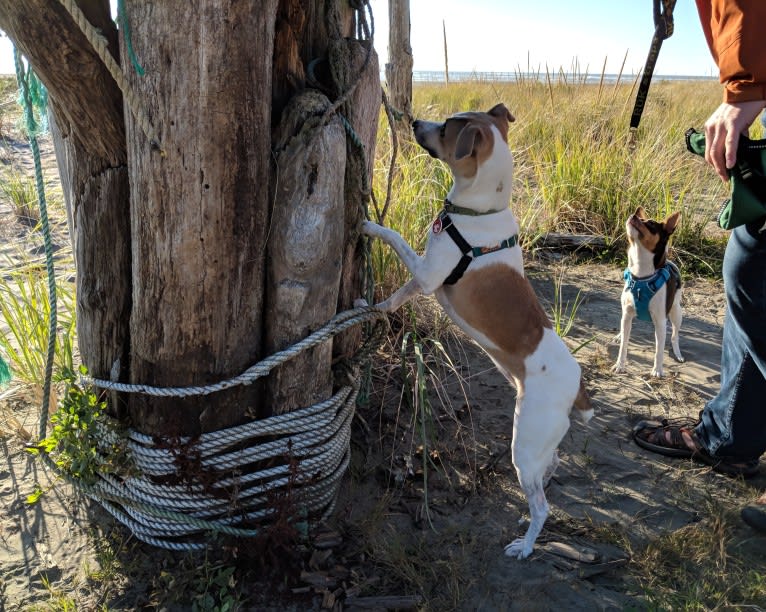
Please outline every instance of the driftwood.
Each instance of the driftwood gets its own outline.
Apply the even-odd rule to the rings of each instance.
[[[309,88],[320,89],[330,100],[345,99],[338,111],[360,136],[361,148],[344,138],[326,154],[334,173],[333,213],[322,213],[329,224],[322,231],[335,255],[326,259],[329,286],[341,284],[326,296],[308,294],[307,301],[322,305],[322,322],[361,296],[362,241],[357,233],[369,187],[381,94],[377,58],[370,42],[353,41],[356,12],[348,2],[269,0],[257,3],[227,3],[224,10],[213,0],[148,2],[126,1],[134,50],[146,73],[139,77],[129,63],[105,0],[75,0],[88,19],[108,41],[114,57],[122,45],[122,66],[158,138],[163,154],[154,149],[123,102],[122,94],[62,3],[55,0],[0,0],[0,25],[27,56],[50,93],[57,152],[73,236],[78,281],[78,332],[83,360],[95,376],[108,379],[117,370],[120,380],[156,386],[206,385],[234,376],[266,356],[265,329],[286,331],[286,339],[271,331],[269,349],[292,342],[293,311],[281,309],[282,320],[264,321],[266,300],[273,297],[264,284],[271,261],[266,260],[275,187],[271,180],[278,127],[288,100]],[[263,383],[190,399],[128,395],[127,417],[137,430],[166,438],[222,429],[266,414]],[[324,354],[292,389],[319,387],[312,395],[325,396],[330,384],[330,357]],[[350,354],[358,347],[358,329],[332,345],[333,354]],[[327,126],[335,140],[341,132],[336,117]],[[302,184],[310,189],[314,179],[310,166]],[[302,330],[312,328],[320,317],[319,308]],[[317,62],[324,64],[326,72],[308,73]],[[343,168],[343,159],[354,156],[354,165]],[[291,407],[303,402],[305,395],[289,401]]]
[[[422,602],[421,596],[371,596],[369,597],[347,597],[344,603],[346,607],[351,608],[381,610],[409,610],[418,607]]]
[[[77,319],[80,356],[94,376],[109,378],[115,364],[127,372],[129,343],[129,311],[131,302],[129,193],[122,94],[88,41],[60,2],[51,0],[0,0],[0,26],[28,59],[49,93],[50,121],[69,222],[77,275]],[[84,14],[106,39],[112,56],[118,56],[118,35],[106,2],[80,2]]]
[[[339,117],[333,116],[324,126],[311,125],[331,104],[322,93],[309,91],[292,99],[278,129],[274,205],[268,242],[267,300],[265,314],[265,348],[268,354],[280,351],[309,335],[334,315],[338,298],[343,250],[343,220],[344,212],[343,183],[346,165],[346,136]],[[333,342],[329,342],[304,352],[271,373],[268,384],[268,401],[273,413],[280,414],[327,399],[332,393],[331,363]]]
[[[373,166],[379,112],[382,98],[377,55],[370,47],[372,43],[352,40],[342,40],[330,53],[330,57],[348,57],[345,72],[338,75],[339,94],[356,84],[348,101],[341,109],[359,139],[361,148],[352,142],[347,142],[347,159],[344,191],[346,204],[344,228],[344,245],[343,269],[338,306],[338,312],[351,308],[355,299],[363,296],[363,273],[365,266],[362,238],[358,232],[363,216],[363,203],[368,200]],[[361,331],[358,327],[336,337],[333,348],[333,355],[342,357],[352,354],[360,344]]]
[[[266,242],[269,219],[269,165],[271,145],[271,109],[272,65],[269,61],[273,47],[277,0],[264,0],[255,11],[250,3],[229,3],[226,10],[206,1],[192,8],[186,0],[165,0],[160,3],[131,2],[130,6],[132,41],[147,72],[143,78],[127,71],[150,117],[166,155],[153,151],[132,116],[127,116],[133,251],[133,307],[131,315],[131,381],[153,385],[206,385],[238,374],[261,358]],[[131,396],[131,415],[142,431],[168,436],[213,431],[249,420],[259,410],[260,396],[257,384],[188,400]]]
[[[403,115],[402,122],[397,123],[403,130],[407,129],[412,120],[412,84],[413,58],[410,40],[411,25],[410,20],[410,0],[389,0],[389,25],[388,62],[385,67],[385,72],[390,104]]]
[[[583,248],[594,250],[605,248],[607,244],[605,237],[590,235],[567,234],[557,233],[548,233],[543,235],[535,244],[536,247],[567,250],[575,250]]]

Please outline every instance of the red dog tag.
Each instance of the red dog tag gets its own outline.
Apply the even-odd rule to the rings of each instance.
[[[442,231],[443,227],[442,220],[439,216],[434,221],[432,226],[432,230],[434,234],[438,234]]]

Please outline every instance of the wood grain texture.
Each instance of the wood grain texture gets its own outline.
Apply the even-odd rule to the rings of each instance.
[[[128,320],[131,301],[129,203],[125,134],[122,112],[122,94],[79,28],[57,0],[0,0],[0,25],[26,57],[49,92],[51,127],[68,215],[77,272],[77,314],[80,355],[92,374],[99,377],[108,377],[115,361],[127,370],[129,343]],[[117,32],[111,19],[108,0],[82,0],[78,3],[88,19],[108,39],[110,51],[117,54]]]
[[[166,158],[152,151],[132,117],[128,117],[128,163],[131,181],[134,305],[130,322],[132,346],[131,378],[136,382],[159,385],[196,385],[213,383],[239,373],[261,358],[265,250],[269,219],[269,172],[271,141],[272,56],[277,0],[256,3],[206,0],[166,0],[152,4],[135,0],[126,3],[131,20],[134,46],[147,75],[131,77],[157,130]],[[257,385],[184,401],[131,397],[131,415],[145,430],[168,435],[209,431],[249,420],[258,412],[260,401]]]
[[[346,136],[339,117],[332,117],[326,125],[307,125],[307,121],[322,115],[331,102],[319,92],[308,91],[293,98],[283,116],[277,140],[278,155],[275,182],[275,197],[268,248],[267,304],[265,322],[267,353],[283,350],[318,329],[335,314],[340,281],[343,250],[344,193],[343,189],[346,160]],[[331,374],[332,340],[304,353],[272,372],[268,386],[268,402],[274,413],[280,414],[327,399],[332,395],[332,378]]]

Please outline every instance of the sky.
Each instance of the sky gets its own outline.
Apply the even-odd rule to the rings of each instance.
[[[410,0],[412,46],[415,70],[444,71],[443,22],[446,28],[450,71],[477,71],[504,72],[545,70],[546,64],[551,72],[571,72],[576,64],[580,73],[600,73],[606,60],[606,73],[618,73],[627,53],[624,73],[637,74],[645,63],[654,29],[652,0]],[[654,75],[718,76],[717,69],[711,57],[701,29],[694,0],[677,0],[674,16],[675,29],[672,37],[663,42]],[[382,66],[386,63],[388,42],[388,0],[370,0],[375,24],[375,44]],[[11,42],[3,35],[0,39],[0,74],[14,73]]]
[[[561,68],[568,73],[576,63],[580,72],[600,73],[606,60],[606,73],[618,73],[627,53],[625,72],[635,74],[644,67],[654,29],[652,0],[471,0],[410,0],[411,40],[415,70],[444,70],[443,21],[446,30],[450,71],[481,71],[500,72],[527,71],[527,64],[533,70],[548,68],[556,72]],[[689,75],[717,77],[718,73],[704,38],[694,0],[678,0],[673,14],[675,27],[673,35],[663,42],[654,75]],[[371,0],[375,24],[375,46],[383,66],[387,57],[388,37],[388,0]]]

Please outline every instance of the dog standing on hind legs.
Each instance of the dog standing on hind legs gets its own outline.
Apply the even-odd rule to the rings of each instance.
[[[612,371],[618,373],[626,371],[627,348],[634,318],[653,321],[655,333],[655,353],[651,377],[660,377],[664,375],[663,364],[668,318],[672,327],[671,340],[672,350],[677,361],[684,362],[679,346],[679,334],[682,321],[681,294],[681,276],[676,265],[667,260],[668,241],[680,222],[680,213],[676,212],[668,216],[662,223],[648,218],[643,208],[639,206],[626,222],[626,230],[628,241],[628,266],[624,272],[625,286],[621,296],[622,309],[619,354]]]
[[[413,125],[415,139],[430,155],[447,163],[453,175],[453,184],[442,211],[432,225],[424,255],[419,257],[397,232],[368,221],[363,224],[363,232],[392,246],[413,277],[378,307],[390,313],[418,294],[433,294],[450,318],[487,352],[500,371],[517,389],[512,444],[512,460],[529,505],[530,522],[524,537],[516,539],[504,548],[507,555],[521,559],[529,555],[550,511],[543,488],[559,463],[557,448],[569,427],[572,406],[585,423],[594,414],[582,383],[580,367],[556,332],[524,275],[521,247],[518,243],[518,223],[509,207],[513,175],[513,159],[507,143],[508,126],[514,119],[506,107],[500,103],[486,113],[469,112],[453,115],[443,122],[415,121]]]

